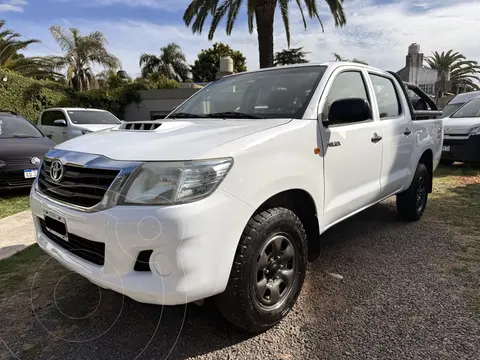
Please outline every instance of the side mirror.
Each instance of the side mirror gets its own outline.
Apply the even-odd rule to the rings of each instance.
[[[54,121],[54,126],[65,127],[67,126],[66,120],[63,119],[59,119]]]
[[[324,120],[323,122],[325,126],[337,124],[347,123],[351,123],[360,122],[368,120],[372,118],[372,114],[369,102],[367,100],[359,98],[347,98],[345,99],[341,99],[336,101],[331,104],[328,115],[328,119]]]

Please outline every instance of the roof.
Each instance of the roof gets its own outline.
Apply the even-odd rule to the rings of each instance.
[[[457,94],[453,99],[452,97],[451,101],[447,104],[451,104],[464,103],[471,100],[472,99],[480,96],[480,91],[473,91],[471,92]]]
[[[57,107],[53,108],[48,108],[44,110],[58,110],[75,111],[100,111],[98,112],[104,111],[108,111],[103,109],[86,108],[62,107]]]

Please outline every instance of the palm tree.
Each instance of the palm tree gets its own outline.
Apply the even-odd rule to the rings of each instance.
[[[55,65],[49,57],[26,57],[19,52],[26,50],[29,45],[37,43],[40,43],[40,40],[32,39],[24,41],[20,40],[21,34],[15,32],[9,29],[5,28],[5,21],[0,19],[0,67],[5,68],[18,73],[24,76],[40,78],[50,77],[55,78],[62,76],[54,72]]]
[[[367,65],[369,64],[367,62],[356,58],[352,59],[351,60],[343,57],[339,54],[337,53],[333,53],[335,63],[336,62],[341,61],[351,62]]]
[[[276,7],[278,3],[286,33],[288,48],[290,44],[289,4],[290,0],[246,0],[249,33],[253,33],[255,20],[258,40],[260,65],[261,68],[270,67],[274,66],[274,56],[273,27]],[[243,0],[225,0],[219,5],[220,0],[192,0],[185,12],[183,18],[187,26],[191,25],[193,33],[201,33],[206,19],[209,15],[213,15],[208,36],[209,40],[212,40],[215,32],[222,19],[226,16],[226,32],[229,36],[232,31],[240,10]],[[303,7],[305,6],[309,18],[317,18],[321,25],[323,30],[323,24],[320,18],[316,0],[296,0],[296,3],[300,10],[303,21],[304,28],[307,28]],[[346,24],[346,19],[343,8],[343,0],[323,0],[328,4],[336,26],[342,26]]]
[[[55,61],[58,68],[66,69],[69,84],[75,89],[80,91],[94,87],[96,87],[96,81],[92,66],[97,65],[107,69],[118,69],[121,65],[120,60],[106,50],[107,41],[103,33],[95,30],[86,36],[81,36],[79,29],[71,28],[67,31],[63,28],[59,26],[51,26],[50,31],[64,53],[64,56],[56,57],[52,57],[52,61]]]
[[[274,66],[283,65],[290,65],[295,64],[308,63],[306,56],[307,53],[303,51],[303,46],[298,48],[286,49],[282,51],[276,53],[274,57]]]
[[[141,68],[142,77],[146,78],[155,74],[160,76],[161,75],[169,79],[179,81],[179,82],[186,81],[190,76],[190,69],[187,63],[185,55],[178,44],[174,43],[171,43],[160,49],[160,56],[156,56],[155,54],[149,54],[145,53],[141,54],[139,64]]]
[[[477,61],[467,60],[463,54],[449,50],[450,51],[440,53],[436,51],[432,52],[432,56],[427,57],[425,60],[429,67],[439,71],[441,80],[445,80],[447,73],[450,73],[450,79],[452,83],[452,88],[456,88],[458,93],[459,88],[462,87],[468,90],[480,90],[479,85],[475,82],[480,80],[476,74],[480,72],[480,66]]]

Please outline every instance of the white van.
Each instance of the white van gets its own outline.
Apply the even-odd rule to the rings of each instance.
[[[92,132],[108,129],[121,124],[121,121],[111,113],[105,110],[85,108],[50,108],[43,111],[38,121],[38,128],[48,137],[52,139],[54,143],[58,144],[70,139]]]

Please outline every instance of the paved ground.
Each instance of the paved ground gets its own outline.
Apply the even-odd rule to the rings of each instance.
[[[31,212],[29,211],[23,211],[23,212],[4,218],[0,219],[0,260],[6,258],[30,245],[34,242],[34,229]]]
[[[102,291],[84,279],[67,271],[39,251],[38,262],[25,265],[25,271],[33,276],[14,291],[0,296],[0,337],[6,346],[0,349],[0,359],[168,359],[464,359],[480,359],[480,298],[465,296],[480,288],[479,268],[458,270],[456,266],[457,255],[470,251],[467,242],[473,241],[474,251],[478,250],[479,238],[465,235],[429,217],[428,210],[425,219],[416,223],[405,223],[398,220],[393,203],[382,203],[330,230],[324,235],[321,256],[310,266],[303,291],[295,308],[282,323],[273,329],[255,336],[240,333],[221,318],[213,308],[192,306],[160,307],[140,304],[109,291]],[[342,274],[343,280],[332,277],[327,272]],[[435,200],[431,200],[428,207],[435,208]]]

